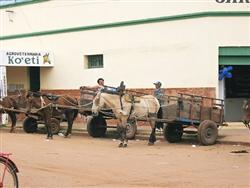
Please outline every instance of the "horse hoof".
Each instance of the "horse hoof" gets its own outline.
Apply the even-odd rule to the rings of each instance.
[[[124,144],[123,147],[125,148],[129,145],[126,144]]]
[[[148,146],[151,146],[155,144],[152,142],[148,142]]]
[[[121,143],[117,146],[119,147],[123,147],[123,143]]]

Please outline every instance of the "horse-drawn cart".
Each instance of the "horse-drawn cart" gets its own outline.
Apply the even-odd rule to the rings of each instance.
[[[33,133],[37,132],[39,123],[40,124],[45,124],[44,118],[39,114],[38,113],[40,109],[31,109],[33,110],[28,113],[26,113],[26,117],[23,122],[23,130],[27,133]],[[52,112],[52,116],[50,119],[50,125],[52,133],[53,134],[58,134],[61,128],[60,123],[64,121],[66,121],[64,115],[59,113],[57,113],[56,106],[51,105],[53,109]]]
[[[163,101],[162,110],[163,114],[162,119],[157,119],[156,121],[165,122],[163,134],[166,140],[170,142],[177,142],[181,140],[183,132],[190,133],[190,131],[186,131],[185,132],[186,128],[193,127],[197,130],[198,138],[199,142],[203,145],[210,145],[215,143],[218,135],[218,127],[223,125],[224,119],[224,101],[220,99],[198,96],[186,94],[181,94],[178,96],[165,96]]]
[[[149,113],[150,109],[154,109],[156,104],[150,103],[154,106],[148,104],[154,100],[152,96],[128,90],[124,90],[123,94],[113,94],[106,91],[102,91],[107,94],[99,95],[99,98],[106,102],[102,104],[96,100],[97,104],[95,108],[99,113],[99,117],[90,117],[88,121],[88,131],[91,136],[97,137],[105,134],[106,128],[106,124],[104,116],[102,113],[106,106],[107,108],[114,109],[120,108],[120,111],[124,111],[123,119],[127,117],[127,125],[130,125],[136,131],[136,121],[149,121],[152,127],[152,122],[162,122],[164,125],[164,136],[167,141],[172,142],[177,142],[181,140],[183,133],[197,133],[199,142],[203,145],[211,145],[215,143],[218,135],[218,127],[223,125],[224,117],[224,101],[220,99],[186,94],[180,94],[177,96],[163,96],[161,104],[162,117],[155,118],[155,114]],[[155,142],[154,130],[152,130],[149,142]],[[149,110],[142,116],[138,115],[141,113],[139,109],[145,112],[145,108]],[[122,109],[122,107],[128,105],[127,109]],[[196,128],[193,130],[187,130],[187,128],[192,128]],[[132,99],[132,102],[125,99],[127,98]],[[137,96],[138,102],[135,101]],[[115,114],[119,116],[119,112]],[[111,113],[111,115],[115,115]]]
[[[27,133],[33,133],[37,132],[38,126],[38,124],[45,124],[44,120],[43,119],[38,113],[39,109],[32,109],[31,111],[27,112],[27,109],[23,108],[17,109],[11,108],[7,108],[1,107],[0,110],[2,110],[4,112],[11,112],[19,114],[25,114],[26,116],[23,122],[23,130]],[[55,134],[57,134],[60,130],[60,122],[63,121],[63,116],[59,116],[58,114],[54,114],[52,118],[51,119],[51,123],[50,125],[52,129],[52,133]]]
[[[68,121],[68,128],[65,136],[71,133],[72,125],[74,120],[78,113],[78,102],[75,98],[65,95],[55,95],[38,92],[26,91],[22,91],[17,94],[19,95],[14,95],[8,96],[3,99],[0,104],[0,113],[2,112],[8,113],[12,121],[11,132],[14,131],[16,124],[16,114],[25,114],[26,117],[23,122],[23,130],[28,133],[32,133],[36,132],[39,124],[45,124],[46,129],[47,133],[54,134],[58,133],[60,129],[60,122],[64,121]]]
[[[122,92],[112,91],[107,90],[103,91],[110,95],[109,100],[114,104],[113,108],[102,109],[97,117],[92,115],[92,110],[93,100],[96,94],[96,90],[84,87],[80,87],[80,101],[68,96],[52,96],[47,94],[33,93],[30,100],[33,108],[27,111],[27,104],[26,105],[26,110],[22,110],[13,108],[0,108],[4,111],[11,111],[15,113],[25,113],[27,116],[23,123],[23,128],[25,132],[30,133],[36,132],[38,123],[42,123],[46,124],[45,119],[49,125],[50,123],[50,132],[57,133],[60,129],[60,122],[66,118],[68,122],[68,129],[66,133],[66,136],[71,133],[72,125],[75,118],[78,112],[87,117],[87,130],[90,136],[95,137],[100,137],[104,136],[108,128],[117,128],[117,126],[108,126],[106,120],[113,119],[117,119],[117,114],[112,109],[120,108],[121,113],[129,114],[126,123],[126,137],[130,139],[134,138],[137,130],[136,121],[162,122],[164,125],[164,136],[167,141],[172,142],[177,142],[181,140],[183,133],[190,133],[190,130],[186,129],[191,127],[195,128],[195,133],[197,133],[199,142],[203,145],[210,145],[215,143],[218,135],[218,127],[223,125],[224,117],[224,101],[220,99],[184,94],[180,94],[177,96],[163,96],[161,106],[163,116],[156,118],[156,116],[149,112],[148,104],[149,100],[157,100],[152,96],[147,98],[146,94],[123,89]],[[144,101],[144,110],[148,116],[137,116],[135,110],[142,107],[140,102]],[[21,97],[25,103],[28,103],[27,98]],[[46,106],[42,105],[43,100],[46,100]],[[130,107],[126,109],[122,109],[126,105]],[[21,103],[19,98],[15,103]],[[116,89],[118,88],[107,87],[112,89]],[[116,102],[112,101],[116,97]],[[48,110],[49,111],[45,113],[44,110]]]

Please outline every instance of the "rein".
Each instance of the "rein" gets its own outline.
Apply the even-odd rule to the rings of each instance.
[[[123,110],[122,97],[122,95],[120,95],[120,102],[121,110]]]
[[[42,96],[40,96],[41,103],[41,107],[45,107],[43,106],[46,105],[46,104]]]

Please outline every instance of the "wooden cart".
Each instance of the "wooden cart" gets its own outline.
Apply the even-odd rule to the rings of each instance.
[[[179,94],[179,96],[164,96],[163,99],[162,111],[163,113],[162,119],[158,119],[156,120],[165,123],[163,132],[166,140],[170,142],[177,142],[181,140],[184,130],[189,127],[193,127],[197,130],[198,138],[200,144],[205,145],[211,145],[215,143],[218,135],[218,127],[223,125],[224,119],[224,101],[220,99],[213,98],[193,95],[185,94]],[[189,133],[189,131],[186,132]]]

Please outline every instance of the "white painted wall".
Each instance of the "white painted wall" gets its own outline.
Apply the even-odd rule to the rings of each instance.
[[[97,77],[104,77],[107,85],[118,85],[122,79],[129,88],[153,88],[152,81],[161,80],[164,87],[174,88],[189,87],[218,87],[218,46],[250,46],[250,17],[214,17],[212,18],[200,18],[138,25],[68,33],[10,40],[0,41],[0,49],[5,50],[50,51],[54,54],[55,68],[41,68],[41,89],[76,89],[83,85],[95,85]],[[104,1],[100,2],[64,1],[48,1],[50,2],[12,8],[15,12],[15,20],[11,24],[7,18],[3,9],[0,13],[5,15],[0,19],[5,27],[0,30],[3,35],[41,31],[87,25],[107,23],[125,20],[137,19],[206,11],[229,10],[248,10],[247,4],[230,5],[218,4],[213,1],[195,3],[188,1],[183,5],[183,1],[149,2],[124,2]],[[84,55],[99,54],[104,54],[104,69],[84,69]]]
[[[8,35],[22,33],[42,31],[47,30],[81,26],[115,22],[154,17],[168,16],[182,14],[197,12],[210,11],[245,11],[250,9],[250,5],[246,3],[218,3],[214,0],[164,0],[139,0],[135,1],[125,0],[114,1],[108,0],[78,0],[80,1],[72,0],[52,0],[46,2],[4,9],[0,9],[1,25],[2,26],[0,33],[2,35]],[[10,10],[14,11],[13,15],[5,10]],[[8,21],[10,16],[13,20],[13,22]]]

